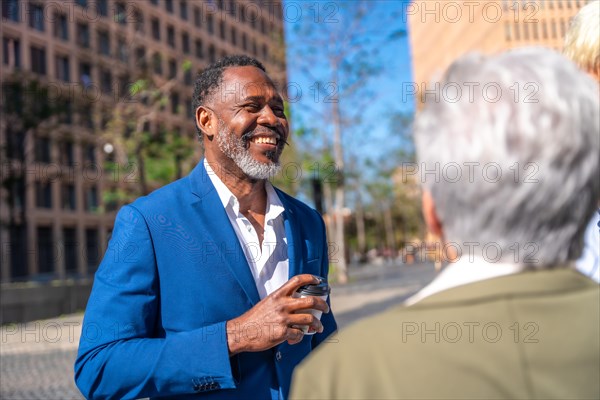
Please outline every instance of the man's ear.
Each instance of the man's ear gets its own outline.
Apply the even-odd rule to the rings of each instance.
[[[422,206],[424,217],[427,227],[431,233],[443,239],[443,233],[442,224],[439,218],[435,209],[435,203],[431,194],[432,193],[424,189],[422,197]]]
[[[214,113],[209,109],[203,106],[199,106],[196,110],[196,115],[195,115],[197,127],[207,136],[211,141],[216,132],[217,127],[216,120],[214,117]]]

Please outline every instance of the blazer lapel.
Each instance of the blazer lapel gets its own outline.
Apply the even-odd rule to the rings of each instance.
[[[284,218],[284,224],[288,247],[289,278],[302,273],[302,244],[297,217],[291,204],[286,201],[285,196],[280,194],[279,190],[277,190],[280,199],[285,209],[283,214]]]
[[[227,215],[222,203],[204,167],[202,159],[195,168],[190,175],[191,190],[199,199],[191,205],[197,211],[198,223],[206,232],[205,238],[209,241],[211,251],[215,251],[219,256],[218,260],[229,269],[241,286],[253,305],[260,301],[256,285],[240,243]]]

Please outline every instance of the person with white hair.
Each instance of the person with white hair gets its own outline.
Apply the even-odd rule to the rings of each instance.
[[[594,1],[581,8],[572,21],[565,38],[564,54],[577,64],[580,68],[592,75],[596,80],[600,80],[600,1]],[[589,222],[585,232],[583,252],[581,258],[577,260],[576,265],[581,272],[600,283],[600,209]]]
[[[545,48],[523,48],[488,57],[471,53],[452,64],[439,87],[448,89],[443,96],[425,98],[425,106],[415,122],[415,137],[423,188],[423,212],[429,229],[443,238],[444,249],[451,263],[427,286],[405,304],[359,322],[340,332],[336,342],[321,347],[296,369],[291,391],[293,399],[462,399],[600,398],[600,286],[573,268],[574,261],[580,256],[585,225],[596,209],[600,188],[598,177],[600,146],[600,104],[594,80],[563,56]]]
[[[595,76],[596,79],[600,79],[600,1],[595,0],[582,7],[572,20],[565,37],[564,50],[564,54],[584,70]]]

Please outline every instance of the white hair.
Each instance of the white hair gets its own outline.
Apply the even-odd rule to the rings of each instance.
[[[447,71],[440,88],[457,87],[465,88],[460,96],[445,94],[436,101],[427,101],[415,124],[415,136],[420,165],[428,171],[438,171],[425,176],[425,187],[431,191],[447,242],[462,243],[474,242],[483,246],[490,243],[501,249],[501,262],[515,262],[532,267],[549,267],[563,264],[578,257],[581,251],[583,231],[597,205],[599,196],[600,108],[597,83],[560,54],[545,48],[522,48],[490,57],[471,54],[456,61]],[[452,177],[444,176],[443,172],[449,164],[453,166]],[[455,170],[458,165],[462,174],[458,178]]]
[[[585,70],[600,75],[600,1],[592,1],[580,9],[576,16],[572,20],[565,38],[564,49],[564,54]]]

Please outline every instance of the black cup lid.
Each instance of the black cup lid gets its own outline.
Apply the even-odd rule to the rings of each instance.
[[[296,291],[302,295],[319,296],[328,295],[330,292],[330,288],[327,282],[322,280],[320,284],[311,284],[302,286]]]

